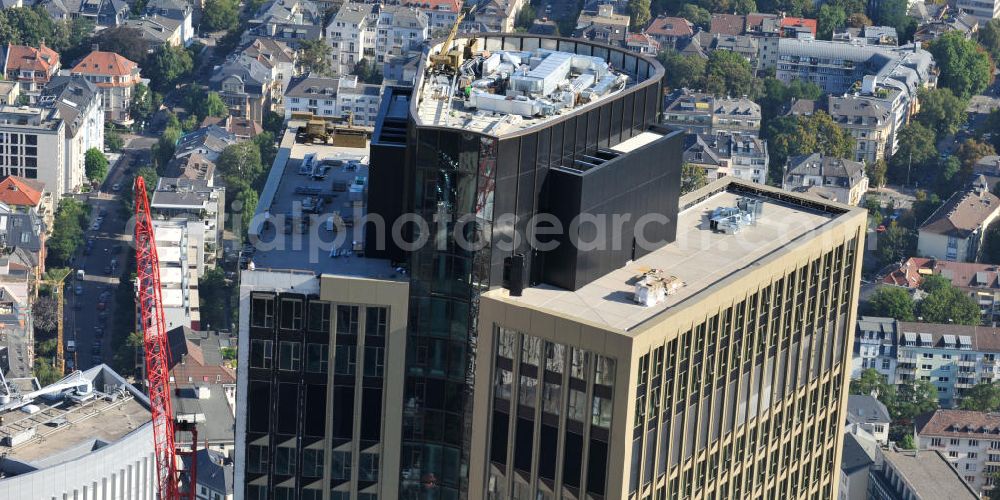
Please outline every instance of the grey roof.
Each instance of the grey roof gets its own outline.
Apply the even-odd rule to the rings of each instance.
[[[855,472],[866,469],[874,463],[875,457],[874,450],[870,449],[859,442],[859,439],[854,433],[846,432],[842,453],[842,470],[845,474],[849,475]]]
[[[739,156],[761,157],[766,155],[766,142],[761,139],[750,134],[740,133],[720,133],[718,134],[688,134],[686,138],[685,147],[683,155],[684,161],[688,161],[701,164],[721,164],[723,160]],[[704,155],[701,160],[695,158],[692,154],[700,152]]]
[[[139,30],[141,38],[152,40],[159,43],[166,43],[172,35],[176,33],[184,21],[155,14],[137,19],[129,19],[123,24],[127,27]]]
[[[83,118],[80,114],[80,110],[89,107],[99,94],[97,87],[82,76],[57,75],[52,77],[42,92],[42,100],[51,102],[59,111],[61,117],[67,125],[66,130],[67,137],[75,136],[78,130],[83,124]]]
[[[296,16],[300,14],[302,15],[301,23],[311,24],[322,20],[320,11],[316,4],[308,0],[274,0],[261,6],[255,14],[254,19],[255,22],[269,23],[280,22],[293,22],[299,25],[299,20]]]
[[[886,406],[874,397],[869,395],[848,395],[848,401],[847,422],[860,424],[869,423],[882,423],[889,424],[891,420]]]
[[[203,485],[211,490],[229,495],[234,493],[233,483],[234,471],[234,467],[225,457],[222,453],[211,449],[201,448],[196,452],[197,468],[197,480],[199,485]],[[186,465],[190,460],[187,454],[182,457]]]
[[[402,5],[386,5],[381,8],[380,12],[392,15],[392,26],[400,28],[422,29],[428,25],[427,15],[421,11]]]
[[[345,2],[340,8],[333,18],[331,22],[343,22],[352,25],[356,25],[362,23],[374,10],[376,6],[371,4],[352,2]]]
[[[38,253],[41,249],[41,241],[40,236],[45,230],[44,224],[40,218],[32,212],[26,213],[9,213],[0,215],[0,248],[10,251],[12,249],[22,249],[34,256],[36,265]]]
[[[864,176],[864,165],[860,162],[829,156],[825,156],[819,153],[815,153],[808,155],[802,155],[789,158],[787,175],[817,176],[834,179],[842,179],[853,185]]]
[[[215,188],[209,186],[208,181],[203,179],[174,178],[160,177],[150,203],[152,208],[163,207],[175,208],[180,207],[190,207],[194,209],[200,209],[210,201]]]
[[[893,448],[884,448],[878,453],[885,461],[914,491],[918,498],[927,499],[946,499],[950,500],[969,499],[978,499],[979,495],[962,479],[959,473],[940,452],[933,450],[897,450]]]
[[[306,74],[292,79],[285,93],[285,97],[326,98],[332,99],[336,96],[339,86],[339,79],[329,77],[315,76],[312,74]]]
[[[218,88],[224,80],[230,77],[235,77],[242,81],[245,86],[260,87],[269,80],[269,76],[262,67],[255,65],[248,67],[242,65],[236,62],[231,61],[224,64],[220,67],[216,69],[210,80],[212,84],[213,88]]]
[[[176,149],[177,154],[183,154],[187,151],[203,147],[216,153],[220,153],[228,146],[237,142],[236,137],[224,129],[215,125],[196,130],[182,136],[178,141]]]

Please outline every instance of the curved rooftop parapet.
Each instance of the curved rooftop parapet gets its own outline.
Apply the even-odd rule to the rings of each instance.
[[[535,35],[534,34],[468,34],[455,38],[448,47],[442,47],[446,41],[435,42],[423,55],[414,84],[416,98],[411,101],[410,113],[418,127],[461,129],[497,137],[519,135],[582,113],[600,104],[651,85],[657,85],[664,75],[664,69],[656,60],[626,50],[590,41]],[[443,66],[434,58],[449,51],[464,52],[472,57],[461,57],[457,71]]]

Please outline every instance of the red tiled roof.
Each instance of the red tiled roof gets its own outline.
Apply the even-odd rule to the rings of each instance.
[[[60,58],[59,54],[42,43],[39,48],[27,46],[8,44],[5,66],[5,70],[9,72],[14,71],[29,70],[49,74],[58,66]]]
[[[792,17],[785,17],[780,20],[780,26],[784,28],[787,27],[804,27],[809,29],[814,36],[817,34],[817,20],[813,19]]]
[[[652,20],[646,32],[653,36],[673,36],[677,37],[690,36],[694,33],[691,23],[685,19],[677,17],[669,17],[661,16]]]
[[[0,201],[9,205],[16,206],[38,206],[42,196],[41,189],[35,186],[29,185],[26,180],[16,176],[8,176],[0,182]]]
[[[713,14],[711,20],[709,33],[717,34],[738,35],[743,33],[745,25],[745,17],[741,15],[727,14]]]
[[[973,263],[949,261],[927,258],[911,257],[900,268],[886,275],[882,280],[883,284],[914,288],[919,287],[926,275],[940,275],[949,279],[954,286],[969,292],[979,289],[992,288],[1000,288],[1000,269],[997,265],[980,263]]]
[[[963,437],[980,437],[988,439],[1000,439],[1000,414],[977,411],[942,409],[918,416],[914,423],[917,434],[922,436]]]
[[[82,60],[73,68],[72,73],[78,73],[94,75],[119,76],[130,76],[137,67],[136,63],[114,52],[93,51]]]

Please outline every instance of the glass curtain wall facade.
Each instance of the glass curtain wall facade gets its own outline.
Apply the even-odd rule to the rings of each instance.
[[[549,168],[571,163],[575,156],[624,141],[656,124],[660,109],[662,67],[652,60],[624,51],[582,40],[568,40],[542,37],[486,34],[479,38],[485,49],[532,50],[538,47],[603,57],[620,70],[630,74],[636,83],[617,95],[511,135],[493,136],[449,128],[421,125],[414,120],[416,102],[412,103],[407,156],[411,185],[409,209],[429,223],[425,228],[414,229],[411,242],[426,237],[426,243],[410,254],[411,278],[401,457],[400,497],[406,500],[448,500],[466,498],[470,440],[479,294],[501,284],[505,259],[514,253],[524,253],[529,281],[539,281],[542,259],[534,259],[524,240],[502,252],[498,242],[513,241],[514,232],[524,235],[530,218],[540,211]],[[463,239],[480,244],[474,252],[458,246],[455,227]]]

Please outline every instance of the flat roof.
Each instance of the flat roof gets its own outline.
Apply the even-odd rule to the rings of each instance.
[[[351,186],[361,177],[367,186],[369,148],[353,148],[289,141],[287,134],[295,134],[295,126],[290,125],[282,145],[289,148],[287,163],[275,161],[265,191],[273,188],[273,200],[269,206],[258,206],[258,212],[271,222],[262,226],[251,261],[255,270],[307,270],[319,274],[335,274],[376,278],[392,278],[401,277],[388,260],[356,256],[354,242],[363,243],[364,230],[358,225],[346,228],[346,234],[337,238],[338,234],[328,228],[327,220],[336,213],[346,220],[355,216],[354,200],[366,203],[367,189],[360,193],[338,190],[338,186]],[[303,175],[298,172],[307,155],[312,155],[317,162],[326,162],[330,168],[323,179],[315,179],[310,175]],[[284,217],[298,218],[308,221],[308,227],[304,231],[294,230],[289,234],[285,232]],[[303,205],[313,196],[329,199],[316,214],[304,213]],[[347,170],[346,165],[351,160],[358,162],[356,170]],[[368,213],[363,205],[360,209],[362,215]],[[338,161],[344,165],[335,166]],[[267,197],[262,196],[262,204]]]
[[[481,51],[463,63],[462,71],[454,77],[433,72],[428,61],[420,67],[426,71],[420,78],[415,96],[416,119],[419,125],[457,128],[497,136],[526,129],[595,105],[628,90],[643,80],[599,56],[545,48]],[[459,37],[451,46],[462,48],[467,40]],[[442,49],[439,43],[428,52],[436,54]],[[618,76],[626,77],[624,84],[614,79]],[[589,77],[580,79],[586,73]]]
[[[839,213],[825,212],[783,202],[769,196],[754,196],[763,201],[762,214],[755,225],[747,226],[737,235],[717,233],[708,228],[708,218],[712,211],[721,207],[734,207],[744,194],[723,189],[682,210],[679,214],[676,240],[629,264],[611,272],[574,291],[545,284],[525,288],[519,297],[510,296],[507,289],[495,289],[483,295],[488,297],[602,326],[611,330],[630,331],[649,319],[692,297],[723,279],[770,255],[785,249],[790,242],[822,227],[836,218]],[[685,285],[657,305],[648,307],[633,302],[634,278],[652,269],[658,269],[681,280]],[[689,198],[681,198],[682,207]]]
[[[40,397],[31,402],[41,410],[31,415],[17,408],[0,414],[3,418],[0,434],[9,435],[31,428],[35,428],[35,437],[17,446],[11,447],[0,445],[0,452],[5,458],[31,464],[38,468],[46,468],[84,455],[104,445],[115,442],[149,422],[151,418],[148,402],[141,394],[105,365],[99,365],[84,372],[83,376],[93,381],[94,391],[102,391],[116,386],[126,388],[126,398],[119,397],[113,401],[100,395],[82,403],[74,402],[68,399],[47,400]]]

